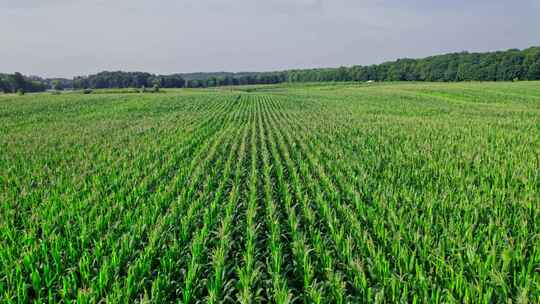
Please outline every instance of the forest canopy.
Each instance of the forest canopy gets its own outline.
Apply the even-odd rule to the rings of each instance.
[[[273,84],[287,82],[358,81],[427,81],[438,82],[540,80],[540,47],[533,47],[523,50],[513,49],[502,51],[482,53],[474,53],[464,52],[433,56],[421,59],[411,59],[407,58],[375,65],[332,68],[301,69],[272,72],[252,72],[230,73],[225,72],[209,73],[190,73],[167,75],[158,75],[142,72],[107,71],[87,76],[78,76],[71,79],[45,79],[33,76],[29,77],[19,73],[9,74],[0,74],[0,90],[10,94],[18,91],[33,92],[43,91],[49,89],[89,89],[159,87],[166,88],[190,88],[258,84]]]

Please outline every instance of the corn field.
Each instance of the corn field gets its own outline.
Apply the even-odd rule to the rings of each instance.
[[[254,87],[246,89],[172,90],[162,94],[83,94],[0,96],[0,303],[534,303],[540,302],[540,85],[537,81],[516,83],[283,85]]]

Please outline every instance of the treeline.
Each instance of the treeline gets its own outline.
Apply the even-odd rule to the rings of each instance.
[[[292,70],[278,72],[256,73],[204,73],[180,74],[187,79],[186,86],[191,88],[236,85],[261,84],[272,84],[286,82],[352,81],[438,81],[442,82],[459,81],[503,81],[526,80],[540,80],[540,47],[532,47],[524,50],[513,49],[505,51],[482,53],[475,53],[463,52],[434,56],[421,59],[400,59],[375,65],[332,68]]]
[[[186,87],[193,88],[225,86],[247,85],[256,84],[274,84],[286,82],[288,81],[287,72],[264,72],[260,73],[237,73],[239,74],[232,73],[226,76],[210,76],[205,79],[194,79],[186,81]]]
[[[277,72],[245,73],[228,73],[224,72],[212,73],[200,73],[178,74],[167,77],[178,77],[185,80],[178,82],[177,86],[168,87],[188,87],[193,88],[223,86],[259,84],[273,84],[286,82],[361,81],[423,81],[444,82],[467,81],[503,81],[526,80],[540,80],[540,47],[532,47],[524,50],[513,49],[505,51],[482,53],[475,53],[463,52],[434,56],[421,59],[401,59],[376,65],[332,68],[292,70]],[[156,79],[164,76],[154,76],[147,74],[148,79],[155,79],[148,85],[156,83]],[[90,77],[102,78],[101,75],[106,75],[102,73]],[[157,81],[162,87],[166,87],[162,82]],[[126,75],[133,73],[115,72]]]
[[[226,73],[222,72],[214,74],[212,73],[197,73],[185,74],[161,75],[156,75],[148,73],[138,72],[126,72],[116,71],[114,72],[103,72],[93,75],[81,77],[74,77],[72,85],[74,89],[92,89],[115,88],[135,88],[148,87],[175,88],[195,88],[234,85],[263,84],[270,84],[283,82],[287,81],[286,72],[258,73]]]
[[[107,88],[146,87],[157,86],[165,88],[203,88],[221,86],[248,85],[253,84],[273,84],[287,82],[353,81],[453,81],[495,81],[536,80],[540,79],[540,47],[534,47],[523,50],[511,49],[513,50],[484,53],[471,53],[465,52],[442,55],[419,59],[401,59],[376,65],[333,68],[293,70],[274,72],[253,73],[249,72],[233,73],[222,72],[212,73],[191,73],[163,76],[146,73],[114,72],[105,72],[85,77],[76,77],[73,81],[73,87],[77,89],[88,88]]]
[[[157,75],[141,72],[103,72],[93,75],[76,77],[72,80],[64,79],[44,79],[37,77],[25,77],[19,73],[11,74],[0,74],[0,91],[9,92],[25,91],[29,92],[42,91],[48,89],[88,89],[157,87],[166,88],[202,88],[206,87],[263,84],[274,84],[286,82],[356,81],[442,81],[446,82],[461,81],[495,81],[540,80],[540,47],[532,47],[524,50],[513,49],[505,51],[482,53],[473,53],[463,52],[434,56],[421,59],[401,59],[376,65],[332,68],[292,70],[276,72],[252,72],[230,73],[225,72],[209,73],[193,73],[166,75]]]
[[[25,76],[17,72],[13,74],[0,74],[0,92],[9,93],[20,93],[24,94],[26,92],[38,92],[43,91],[47,89],[47,84],[43,79],[36,77],[29,77]]]
[[[74,77],[72,85],[74,89],[93,89],[116,88],[135,88],[159,86],[165,88],[180,88],[185,87],[185,80],[181,77],[177,75],[154,75],[149,73],[139,72],[120,72],[122,71],[110,72],[106,71],[94,75],[79,77]]]
[[[468,81],[502,81],[525,80],[540,80],[540,47],[533,47],[523,50],[515,49],[504,51],[485,53],[471,53],[465,52],[434,56],[422,59],[402,59],[377,65],[345,67],[325,69],[297,70],[288,71],[288,82],[297,82],[338,81],[430,81],[439,82]]]

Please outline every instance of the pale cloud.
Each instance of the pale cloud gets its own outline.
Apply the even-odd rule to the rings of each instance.
[[[540,13],[539,0],[527,0],[510,2],[499,0],[455,1],[399,0],[209,0],[187,1],[159,0],[85,0],[0,0],[0,72],[20,71],[24,73],[51,76],[70,76],[113,69],[138,70],[160,73],[227,70],[232,71],[255,70],[270,70],[306,67],[369,64],[402,57],[420,57],[438,53],[466,50],[477,51],[525,47],[540,44],[540,37],[537,33],[537,17]]]

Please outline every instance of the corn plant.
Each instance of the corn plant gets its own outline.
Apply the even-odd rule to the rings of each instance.
[[[537,82],[491,83],[382,83],[368,86],[349,83],[287,84],[231,89],[168,90],[162,94],[141,95],[105,90],[97,94],[62,94],[0,95],[0,302],[11,303],[265,303],[540,303],[540,92]]]

